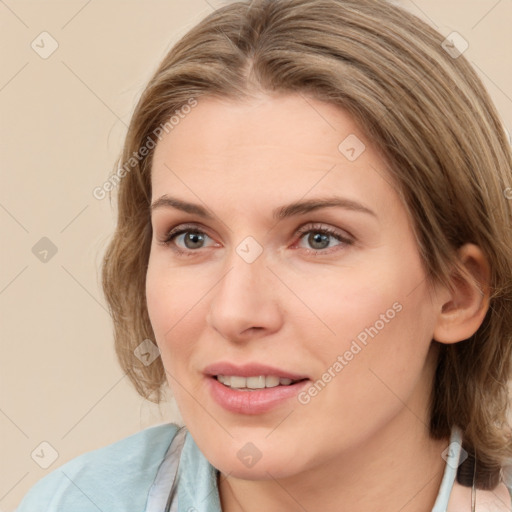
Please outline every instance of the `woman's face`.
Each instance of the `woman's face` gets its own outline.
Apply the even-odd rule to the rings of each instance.
[[[197,105],[156,145],[152,169],[152,215],[153,237],[146,284],[149,314],[169,382],[184,421],[203,454],[222,472],[248,479],[291,476],[356,453],[360,449],[399,439],[406,433],[426,432],[429,393],[433,375],[433,357],[429,351],[437,313],[420,261],[412,225],[380,157],[349,116],[340,108],[298,95],[287,95],[241,103],[201,97]],[[170,231],[182,231],[164,244]]]

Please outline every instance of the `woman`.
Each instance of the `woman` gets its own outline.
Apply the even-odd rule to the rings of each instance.
[[[150,81],[135,110],[113,181],[118,187],[118,225],[104,260],[103,285],[114,320],[116,348],[120,362],[141,395],[157,402],[166,383],[171,387],[186,426],[161,425],[75,459],[40,481],[24,499],[18,511],[40,510],[319,511],[511,511],[511,499],[503,477],[512,453],[507,384],[511,375],[512,317],[512,154],[498,115],[483,85],[462,55],[458,38],[447,39],[401,8],[376,0],[258,0],[230,4],[204,19],[174,46]]]

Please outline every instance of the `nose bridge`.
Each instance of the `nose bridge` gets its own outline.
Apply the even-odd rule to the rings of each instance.
[[[218,292],[224,295],[235,295],[240,294],[244,297],[249,297],[250,291],[256,291],[255,288],[258,284],[264,284],[268,278],[264,275],[270,272],[266,266],[268,253],[260,242],[250,235],[244,238],[239,242],[232,245],[226,257],[226,265],[227,273],[220,283]],[[265,293],[264,285],[258,293]]]
[[[266,266],[265,256],[263,253],[253,259],[246,259],[239,254],[239,248],[245,248],[241,243],[238,247],[234,248],[227,262],[227,272],[217,286],[217,291],[214,295],[217,301],[226,301],[231,302],[231,308],[243,308],[244,304],[252,302],[254,305],[261,300],[268,290],[268,275],[270,272]]]

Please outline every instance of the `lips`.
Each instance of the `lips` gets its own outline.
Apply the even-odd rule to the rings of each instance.
[[[244,365],[236,365],[225,362],[218,362],[205,368],[204,373],[206,378],[208,391],[215,402],[229,412],[238,414],[251,415],[263,414],[276,408],[297,397],[298,393],[309,384],[310,380],[307,376],[295,373],[282,369],[265,365],[253,363]],[[289,384],[282,384],[271,387],[266,387],[259,389],[242,389],[232,388],[224,384],[219,379],[219,375],[223,381],[228,376],[234,376],[238,379],[247,379],[264,376],[278,378]]]

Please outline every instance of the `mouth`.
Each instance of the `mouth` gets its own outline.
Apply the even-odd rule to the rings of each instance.
[[[241,371],[239,366],[237,372],[231,373],[232,369],[223,367],[223,373],[205,374],[209,396],[227,412],[239,415],[254,415],[263,414],[279,408],[296,400],[299,393],[310,384],[311,380],[305,377],[284,372],[274,370],[271,374],[263,373],[263,368]],[[248,373],[250,375],[239,375],[238,372]],[[282,373],[287,373],[284,377]]]
[[[256,362],[241,364],[236,364],[226,361],[220,361],[210,365],[203,369],[209,395],[213,400],[225,410],[231,413],[247,415],[254,415],[266,413],[290,403],[312,380],[304,374],[293,373],[285,369]]]

